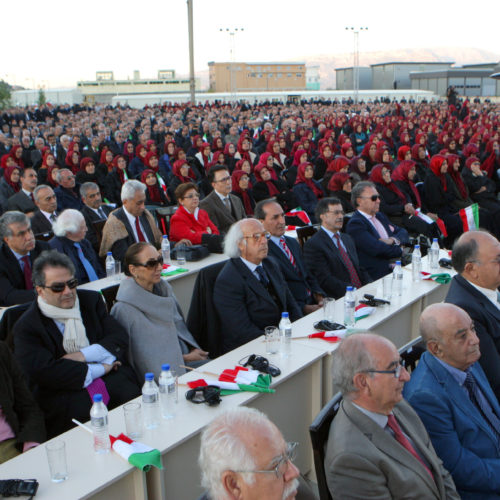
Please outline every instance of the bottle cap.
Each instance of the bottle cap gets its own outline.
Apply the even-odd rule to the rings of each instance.
[[[346,289],[346,291],[351,292],[353,291],[353,286],[347,286]]]
[[[102,402],[103,396],[102,398],[102,394],[94,394],[93,399],[94,402],[97,403],[98,403]]]
[[[282,312],[282,318],[287,318],[289,317],[289,313],[287,312]]]
[[[154,374],[155,373],[149,372],[145,374],[145,380],[148,381],[152,381],[154,378]]]
[[[167,239],[167,235],[166,234],[162,236],[164,238],[162,239]]]
[[[420,249],[420,245],[418,244],[417,243],[414,247],[414,249]]]
[[[433,238],[433,242],[437,242],[439,240],[437,238]]]
[[[111,250],[110,252],[109,250],[107,253],[107,256],[111,256],[112,254]]]
[[[162,371],[169,371],[170,369],[170,365],[168,364],[162,364]]]
[[[401,265],[401,261],[397,260],[399,261],[396,261],[396,265],[402,266]]]

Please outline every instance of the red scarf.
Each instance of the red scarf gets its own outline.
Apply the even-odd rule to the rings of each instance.
[[[416,202],[417,208],[421,208],[421,200],[419,192],[413,181],[409,179],[408,174],[411,169],[416,167],[416,163],[412,160],[403,160],[395,169],[391,176],[393,181],[400,181],[408,183],[415,198]]]
[[[250,189],[251,184],[249,180],[249,188],[243,191],[239,185],[240,178],[244,176],[249,174],[241,170],[235,170],[232,174],[232,192],[239,194],[242,198],[243,204],[247,215],[253,215],[253,210],[249,194],[248,193],[248,189]]]
[[[382,175],[382,169],[387,167],[383,164],[378,164],[371,170],[369,179],[373,182],[380,184],[386,187],[395,193],[403,204],[407,203],[406,197],[401,192],[391,180],[388,184],[384,179]]]
[[[305,176],[305,171],[308,166],[312,166],[310,162],[306,162],[299,165],[296,179],[295,184],[305,183],[313,192],[317,199],[321,199],[324,195],[323,191],[316,185],[312,179],[307,179]]]
[[[271,172],[273,169],[268,167],[264,164],[260,164],[255,167],[255,171],[254,171],[256,179],[259,182],[265,182],[267,186],[269,193],[270,198],[279,194],[279,191],[275,185],[272,179],[272,178],[267,181],[263,181],[263,180],[260,174],[261,170],[264,168],[269,169],[267,170]]]
[[[446,181],[445,174],[441,173],[441,168],[444,161],[446,161],[446,157],[442,155],[434,155],[431,159],[430,164],[430,168],[435,175],[440,179],[442,187],[445,192],[447,191],[447,185]]]
[[[146,184],[146,177],[150,174],[156,175],[152,169],[145,169],[141,174],[141,182],[147,186],[148,193],[151,201],[153,202],[162,203],[162,200],[159,187],[157,181],[153,186]]]

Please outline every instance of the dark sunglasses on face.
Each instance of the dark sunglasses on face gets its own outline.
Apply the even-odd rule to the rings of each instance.
[[[160,256],[156,259],[151,259],[149,260],[145,263],[137,263],[133,265],[144,267],[151,270],[151,269],[155,269],[158,265],[163,265],[164,260],[162,256]]]
[[[51,290],[52,292],[57,293],[62,293],[65,289],[67,285],[69,289],[73,289],[77,287],[78,283],[78,279],[77,278],[73,278],[65,282],[60,282],[52,283],[54,284],[48,286],[46,285],[39,285],[43,288],[47,288]]]
[[[363,198],[367,198],[371,200],[373,202],[374,202],[379,199],[380,199],[380,196],[378,195],[373,195],[369,197],[361,197]]]

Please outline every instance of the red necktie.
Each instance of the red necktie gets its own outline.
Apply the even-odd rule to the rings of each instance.
[[[351,282],[356,288],[360,288],[362,285],[351,259],[343,247],[338,232],[333,235],[337,242],[337,247],[340,253],[341,258],[345,265],[349,273]]]
[[[434,479],[432,472],[429,468],[424,462],[420,456],[416,451],[404,434],[393,414],[388,415],[388,420],[387,425],[391,428],[394,433],[396,440],[409,452],[420,462],[432,478]]]
[[[295,260],[293,255],[288,247],[284,238],[282,236],[279,241],[282,248],[285,253],[290,261],[291,265],[295,267]]]
[[[32,276],[31,264],[28,255],[26,255],[21,258],[24,264],[24,268],[23,270],[24,274],[25,286],[26,290],[31,290],[33,289]]]
[[[139,221],[139,217],[136,217],[135,222],[136,229],[137,235],[139,242],[145,242],[146,240],[141,230]]]

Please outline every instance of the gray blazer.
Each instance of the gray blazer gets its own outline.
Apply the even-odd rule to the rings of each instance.
[[[169,363],[177,376],[186,372],[179,365],[185,364],[182,355],[199,346],[187,328],[170,285],[163,279],[154,289],[155,293],[151,293],[140,286],[131,278],[126,278],[121,282],[116,298],[117,302],[113,306],[111,314],[127,331],[129,335],[129,360],[140,381],[144,380],[145,373],[152,372],[159,376],[161,369],[161,364]]]
[[[207,212],[211,221],[216,225],[220,232],[226,233],[233,223],[246,217],[246,214],[241,200],[236,196],[232,194],[229,195],[232,206],[232,212],[230,212],[221,200],[214,190],[200,202],[200,208]]]
[[[425,499],[459,499],[453,480],[436,454],[423,424],[409,404],[403,400],[394,407],[393,412],[404,431],[411,439],[429,465],[434,477],[434,481],[419,461],[399,444],[394,438],[367,416],[361,412],[348,400],[343,400],[338,413],[331,425],[325,459],[325,470],[329,489],[334,499],[420,500]]]

